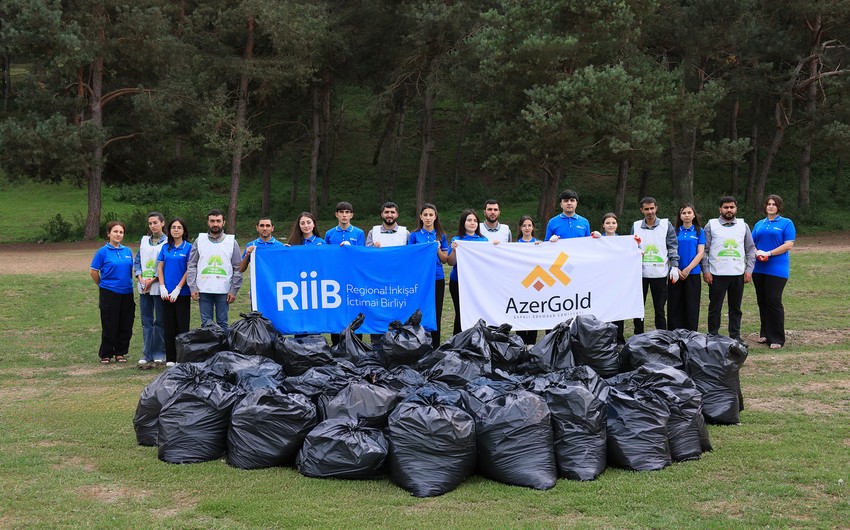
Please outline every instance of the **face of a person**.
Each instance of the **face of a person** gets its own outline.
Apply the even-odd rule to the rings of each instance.
[[[468,235],[474,234],[478,228],[479,222],[475,215],[469,214],[466,219],[464,223],[465,229]]]
[[[766,204],[765,206],[765,210],[768,215],[774,215],[778,214],[778,207],[776,203],[773,199],[769,199]]]
[[[646,203],[641,206],[641,213],[645,216],[645,220],[649,223],[651,223],[655,221],[657,210],[657,205],[652,203]]]
[[[112,245],[117,246],[123,241],[124,233],[124,228],[119,225],[115,225],[108,234],[109,241]]]
[[[728,202],[730,203],[723,203],[720,207],[720,213],[721,217],[725,220],[730,221],[735,218],[737,211],[737,207],[736,203]]]
[[[386,226],[390,226],[394,225],[398,216],[398,211],[394,208],[385,208],[381,213],[381,217],[383,221]]]
[[[177,239],[182,239],[185,231],[183,225],[179,222],[174,222],[171,226],[169,231],[172,238],[176,240]]]
[[[354,214],[351,210],[341,210],[336,212],[336,216],[338,220],[341,227],[345,228],[349,225]]]
[[[304,237],[311,237],[313,233],[314,229],[314,223],[312,219],[303,215],[299,220],[299,228],[301,232]]]
[[[161,236],[164,226],[164,222],[157,217],[153,216],[148,219],[148,226],[151,233],[155,236]]]
[[[687,207],[682,209],[679,215],[682,222],[688,225],[692,224],[695,217],[695,214],[692,208]]]
[[[534,228],[533,222],[527,219],[523,221],[520,227],[520,230],[524,238],[531,238]]]
[[[267,219],[263,219],[258,222],[257,227],[257,231],[260,236],[264,240],[269,240],[274,229],[273,225],[271,221]]]
[[[603,228],[606,234],[615,234],[618,227],[618,223],[616,219],[609,217],[604,220],[603,224]]]
[[[498,204],[488,204],[485,208],[485,216],[486,220],[490,223],[495,223],[499,219],[500,213],[500,209]]]
[[[565,215],[572,216],[575,212],[577,207],[578,201],[576,198],[569,198],[565,199],[561,199],[560,203],[562,210]]]
[[[214,235],[217,235],[221,233],[225,224],[223,216],[219,215],[215,215],[211,216],[208,216],[208,224],[209,232]]]
[[[427,208],[422,211],[420,216],[423,226],[426,230],[432,230],[437,216],[436,212],[433,209]]]

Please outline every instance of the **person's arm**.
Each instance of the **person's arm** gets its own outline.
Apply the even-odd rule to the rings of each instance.
[[[357,239],[356,244],[359,246],[364,246],[365,244],[365,234],[363,230],[360,230],[358,234],[357,235]]]
[[[369,247],[373,246],[377,246],[379,247],[381,245],[375,245],[373,239],[373,230],[369,230],[368,234],[366,237],[365,242],[365,246]]]
[[[240,256],[241,254],[238,244],[234,238],[233,246],[234,244],[233,252],[231,256],[231,264],[233,268],[233,274],[231,278],[231,282],[230,289],[227,296],[227,302],[231,303],[235,300],[239,290],[241,287],[243,279],[242,273],[239,269],[241,262]]]
[[[552,220],[550,220],[547,224],[545,236],[544,240],[549,241],[553,234],[554,230]]]
[[[97,286],[99,286],[100,280],[100,271],[95,269],[90,269],[90,275],[92,279]]]
[[[252,245],[249,243],[246,247],[245,251],[238,269],[241,272],[245,272],[249,265],[251,257],[252,252],[256,249],[256,245]]]
[[[198,252],[198,246],[193,245],[188,258],[187,264],[186,281],[191,293],[192,300],[199,300],[199,294],[196,281],[197,281],[197,269],[199,257]]]
[[[673,224],[668,221],[667,226],[666,242],[669,262],[672,268],[679,268],[678,239]]]
[[[752,278],[752,273],[755,265],[756,257],[756,248],[753,240],[751,231],[749,226],[745,224],[746,228],[744,242],[746,262],[744,277],[744,282],[749,283]]]
[[[707,223],[703,230],[705,239],[704,252],[701,264],[702,271],[704,280],[708,285],[712,285],[713,281],[713,278],[710,271],[710,264],[711,232],[711,227],[710,223]]]
[[[438,258],[442,264],[447,263],[448,259],[448,246],[447,239],[445,234],[441,234],[441,238],[438,243],[437,252]]]
[[[455,266],[457,262],[457,255],[456,251],[458,246],[457,240],[453,240],[450,245],[447,256],[447,263],[451,266]]]

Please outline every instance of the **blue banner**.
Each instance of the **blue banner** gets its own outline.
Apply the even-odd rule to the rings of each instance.
[[[365,315],[364,324],[358,329],[359,333],[385,333],[389,323],[395,320],[406,321],[418,308],[423,312],[422,326],[429,331],[436,329],[435,305],[434,300],[436,247],[436,243],[384,248],[330,245],[256,248],[251,261],[251,291],[253,308],[270,320],[282,334],[340,333],[360,312]]]

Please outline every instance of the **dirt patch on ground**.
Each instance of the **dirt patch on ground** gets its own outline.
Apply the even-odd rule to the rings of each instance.
[[[97,469],[97,465],[95,459],[74,456],[63,457],[60,463],[52,465],[51,468],[58,471],[64,469],[70,468],[81,469],[88,472],[92,472]]]
[[[129,499],[143,499],[151,494],[144,490],[133,489],[124,487],[105,485],[89,485],[80,487],[77,491],[82,497],[107,504],[110,504]]]

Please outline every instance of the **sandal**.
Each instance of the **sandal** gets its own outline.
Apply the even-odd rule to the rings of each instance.
[[[101,358],[100,361],[101,364],[109,364],[110,362],[110,358]]]
[[[783,347],[783,345],[782,344],[774,343],[775,344],[770,344],[770,349],[779,349]]]
[[[127,361],[127,360],[124,356],[120,355],[116,355],[115,358],[118,363],[126,363]]]
[[[765,337],[760,337],[756,342],[760,344],[764,344],[768,342],[768,339]]]

